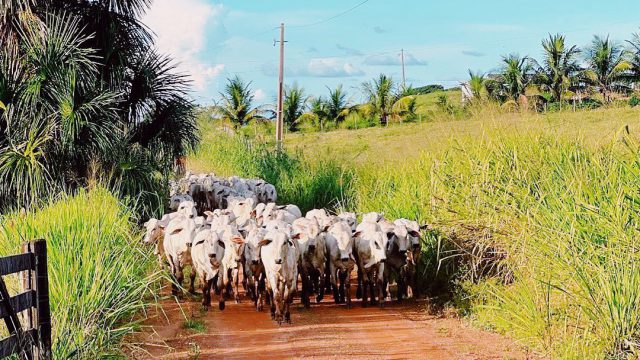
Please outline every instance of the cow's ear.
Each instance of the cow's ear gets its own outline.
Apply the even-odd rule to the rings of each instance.
[[[387,232],[386,234],[388,239],[390,239],[396,234],[393,232]]]
[[[420,233],[414,230],[410,230],[412,231],[409,231],[409,235],[413,236],[414,237],[419,237],[421,236]]]
[[[223,249],[227,247],[226,246],[224,242],[225,241],[219,240],[218,241],[218,245],[222,247]]]
[[[170,235],[174,235],[179,233],[184,229],[180,228],[176,228],[178,229],[174,229],[171,233]]]
[[[355,238],[360,236],[361,235],[361,231],[357,231],[353,233],[353,237]]]
[[[420,228],[422,230],[433,230],[433,227],[429,224],[423,224],[425,225],[421,225]]]
[[[273,241],[270,239],[265,239],[261,240],[258,244],[259,247],[265,246],[270,244]]]
[[[220,191],[216,192],[216,195],[219,195],[223,193],[224,191],[224,189],[221,189],[223,190],[218,190]]]
[[[236,243],[237,244],[244,244],[244,240],[240,237],[236,236],[237,237],[232,238],[232,242]]]
[[[322,231],[325,232],[329,230],[330,226],[331,225],[325,225]]]
[[[278,206],[276,207],[280,210],[282,210],[286,209],[286,205],[281,205],[283,206]]]
[[[209,217],[214,215],[215,214],[211,211],[205,211],[204,214],[205,215]]]
[[[296,239],[296,240],[301,238],[302,234],[300,233],[296,233],[291,236],[292,239]]]
[[[148,220],[147,222],[143,223],[143,227],[147,228],[146,227],[148,226],[149,222]]]

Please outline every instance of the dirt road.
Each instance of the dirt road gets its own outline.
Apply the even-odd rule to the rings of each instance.
[[[131,357],[138,359],[267,359],[271,358],[290,359],[522,359],[529,358],[511,341],[498,335],[471,328],[458,319],[437,317],[429,314],[426,301],[412,301],[401,304],[390,303],[383,309],[376,307],[362,308],[357,300],[353,309],[346,309],[344,305],[336,305],[327,300],[320,304],[315,304],[308,310],[303,308],[297,300],[292,309],[292,324],[279,326],[271,320],[267,310],[258,314],[247,299],[241,304],[227,303],[227,307],[222,313],[216,308],[202,313],[198,300],[194,299],[178,303],[168,300],[162,303],[163,311],[151,316],[144,324],[144,332],[136,340],[143,343],[142,348],[132,352]],[[186,319],[195,320],[197,329],[184,328]]]

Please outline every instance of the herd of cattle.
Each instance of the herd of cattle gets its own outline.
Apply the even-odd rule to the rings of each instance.
[[[363,307],[369,302],[382,306],[389,295],[388,284],[394,280],[397,284],[397,300],[416,294],[416,268],[421,252],[421,230],[425,228],[414,221],[401,218],[392,222],[379,213],[365,213],[359,223],[355,213],[329,214],[325,209],[314,209],[303,215],[296,205],[276,205],[277,195],[275,187],[261,180],[233,177],[226,179],[210,174],[188,175],[171,185],[170,213],[159,219],[152,219],[145,223],[146,232],[144,243],[153,244],[162,267],[166,262],[173,277],[172,292],[176,296],[184,279],[185,266],[191,266],[189,291],[193,294],[196,274],[202,283],[203,305],[207,310],[211,303],[211,290],[217,294],[220,311],[225,308],[225,298],[239,302],[239,280],[258,311],[262,311],[265,302],[269,303],[272,318],[279,323],[290,322],[290,305],[298,288],[298,277],[301,284],[300,298],[305,307],[310,307],[310,297],[315,295],[317,303],[322,300],[326,291],[332,292],[335,302],[351,305],[350,277],[353,270],[357,269],[357,298],[362,298]]]

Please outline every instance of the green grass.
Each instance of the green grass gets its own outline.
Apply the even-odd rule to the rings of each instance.
[[[405,217],[433,224],[436,230],[426,235],[421,273],[424,288],[433,294],[454,291],[453,302],[478,325],[504,333],[548,357],[572,359],[637,358],[640,338],[640,250],[637,232],[640,227],[640,149],[639,144],[640,110],[615,107],[590,111],[560,112],[546,114],[510,113],[497,106],[468,109],[468,118],[454,122],[446,115],[427,122],[355,130],[339,130],[326,133],[288,135],[285,140],[292,158],[302,170],[329,163],[335,171],[325,173],[322,182],[337,186],[330,195],[341,199],[345,209],[359,212],[382,211],[390,218]],[[191,164],[203,168],[235,171],[264,161],[258,154],[234,152],[233,167],[225,167],[224,154],[218,150],[218,157],[196,155]],[[295,170],[286,173],[292,184],[308,178],[309,172]],[[339,175],[349,173],[349,182],[338,182]],[[296,197],[284,197],[295,204]]]
[[[206,327],[205,323],[201,320],[195,319],[189,319],[183,324],[183,328],[192,331],[196,333],[205,333],[206,331]]]
[[[41,210],[24,214],[8,214],[0,219],[0,256],[18,253],[22,242],[41,238],[47,240],[49,278],[53,327],[53,342],[54,358],[60,359],[72,356],[76,358],[93,359],[117,352],[118,343],[123,336],[134,330],[133,316],[145,305],[145,297],[154,285],[158,276],[151,271],[157,266],[156,260],[141,247],[137,226],[131,222],[132,213],[106,190],[99,189],[83,191],[74,196],[65,196],[44,206]]]

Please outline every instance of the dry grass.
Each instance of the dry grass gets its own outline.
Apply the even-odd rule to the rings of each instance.
[[[623,126],[628,125],[632,132],[636,129],[640,129],[640,108],[616,108],[585,111],[542,114],[524,113],[506,114],[495,109],[482,111],[467,120],[453,121],[438,121],[418,123],[398,124],[385,128],[379,127],[356,130],[341,130],[323,133],[297,134],[289,134],[285,139],[286,146],[292,150],[299,150],[312,157],[328,157],[357,164],[387,164],[414,158],[424,152],[438,153],[448,146],[452,140],[482,137],[487,133],[503,132],[507,134],[521,134],[525,136],[533,132],[540,134],[574,138],[584,138],[588,144],[601,145],[609,141]]]

